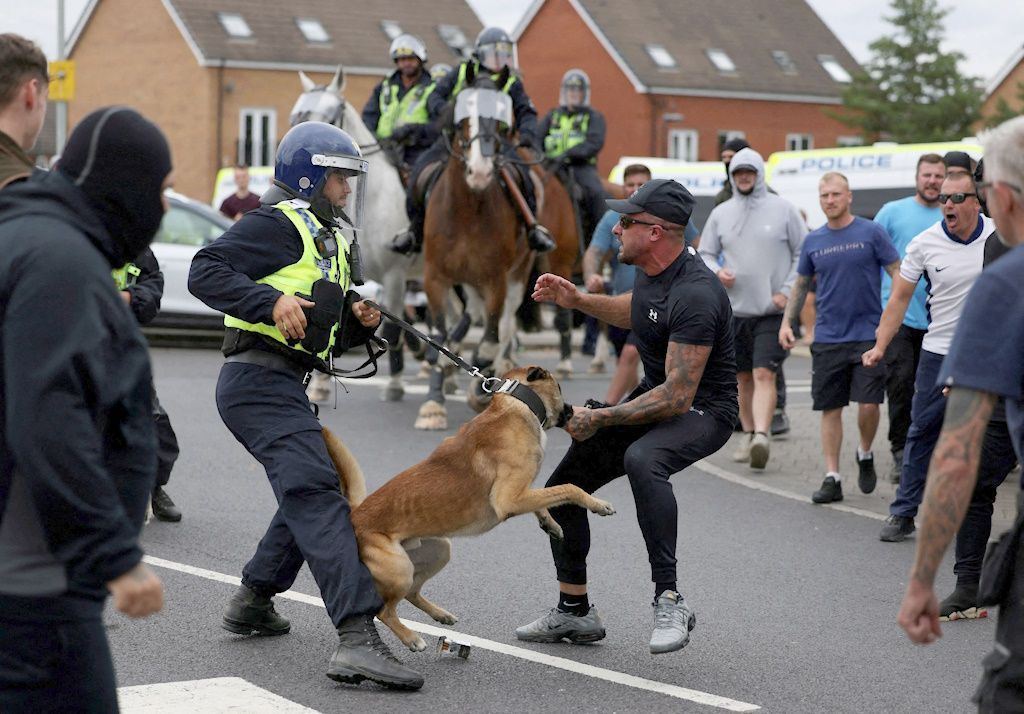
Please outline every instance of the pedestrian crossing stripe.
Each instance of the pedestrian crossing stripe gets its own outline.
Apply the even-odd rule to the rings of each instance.
[[[193,714],[209,714],[231,712],[250,714],[320,714],[315,710],[301,705],[257,686],[237,676],[122,687],[118,689],[119,710],[125,714],[179,714],[184,711]]]

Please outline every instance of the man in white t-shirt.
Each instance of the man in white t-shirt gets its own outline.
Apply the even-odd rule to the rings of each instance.
[[[968,173],[951,174],[944,180],[939,198],[943,219],[911,240],[901,265],[899,277],[893,281],[892,294],[877,329],[875,346],[863,354],[863,364],[870,366],[881,361],[889,343],[901,324],[917,283],[922,277],[927,281],[929,326],[923,341],[920,360],[916,375],[911,417],[898,489],[890,508],[890,516],[881,530],[880,539],[887,542],[900,542],[915,531],[914,519],[922,499],[929,462],[942,426],[945,406],[941,385],[937,385],[937,378],[944,358],[948,351],[969,291],[982,271],[985,245],[995,229],[994,223],[981,213],[974,180]]]

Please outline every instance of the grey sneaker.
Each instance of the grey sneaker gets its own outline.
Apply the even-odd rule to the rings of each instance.
[[[650,652],[654,654],[672,652],[684,648],[690,640],[690,631],[695,627],[696,617],[681,594],[673,591],[665,591],[658,597],[657,601],[653,603],[655,627],[650,640]]]
[[[520,641],[554,643],[567,639],[574,644],[594,642],[601,640],[606,636],[605,628],[594,606],[591,607],[586,616],[582,617],[560,611],[558,608],[554,608],[548,613],[535,621],[516,629],[515,634]]]
[[[768,435],[762,432],[755,432],[750,442],[749,449],[749,464],[752,469],[763,470],[768,462],[770,453],[770,441]]]

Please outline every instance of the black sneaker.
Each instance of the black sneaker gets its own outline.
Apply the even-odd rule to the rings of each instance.
[[[182,514],[169,496],[161,487],[157,486],[153,492],[151,502],[153,514],[158,520],[168,522],[179,522],[182,518]]]
[[[230,601],[223,617],[222,628],[236,634],[273,636],[286,634],[291,630],[289,621],[277,614],[271,598],[260,595],[242,584]]]
[[[771,436],[777,436],[787,434],[790,430],[790,423],[788,417],[784,411],[780,409],[777,409],[774,414],[770,427],[770,432]]]
[[[418,690],[423,686],[424,680],[421,674],[403,665],[392,653],[388,647],[381,639],[375,625],[373,615],[360,615],[349,618],[338,627],[339,643],[331,659],[327,675],[331,679],[340,682],[354,684],[369,680],[391,689]]]
[[[915,526],[913,518],[894,515],[890,515],[882,529],[879,536],[880,540],[884,542],[900,542],[904,540],[915,531]]]
[[[529,247],[539,253],[549,252],[557,247],[548,230],[539,224],[536,224],[528,230],[528,243]]]
[[[868,495],[874,491],[877,483],[877,475],[874,466],[873,455],[861,460],[858,454],[857,458],[858,472],[858,486],[861,492]]]
[[[826,476],[819,490],[815,491],[812,495],[812,503],[820,504],[843,501],[843,496],[841,483],[831,476]]]
[[[953,592],[940,603],[939,610],[939,621],[953,621],[963,619],[979,619],[988,617],[987,608],[979,607],[977,603],[978,583],[962,583],[958,581],[957,585]]]

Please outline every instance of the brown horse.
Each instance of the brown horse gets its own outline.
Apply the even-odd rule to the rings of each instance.
[[[496,89],[507,81],[507,68],[495,83],[488,75],[467,76],[467,87],[456,96],[444,134],[450,152],[447,162],[428,198],[424,231],[424,283],[433,337],[443,343],[448,338],[444,315],[449,288],[459,283],[478,292],[484,304],[485,331],[471,361],[482,371],[502,373],[511,366],[508,355],[515,309],[522,298],[534,254],[527,245],[525,224],[499,181],[500,167],[509,160],[501,153],[507,143],[512,122],[511,98]],[[443,389],[443,375],[435,352],[427,357],[432,363],[427,401],[422,405],[415,426],[419,429],[437,430],[448,428]],[[479,381],[470,390],[480,390]]]

